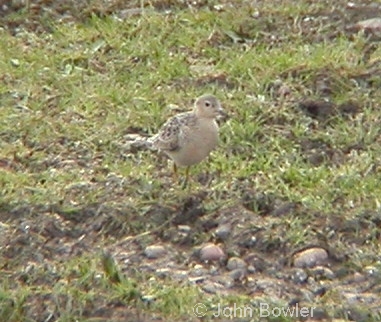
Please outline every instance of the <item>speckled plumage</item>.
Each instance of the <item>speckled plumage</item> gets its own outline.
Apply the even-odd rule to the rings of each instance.
[[[209,154],[218,144],[218,126],[216,120],[217,116],[223,113],[222,108],[217,98],[212,95],[205,95],[198,98],[195,103],[193,111],[179,114],[172,117],[163,125],[159,131],[151,140],[153,146],[167,154],[174,162],[177,166],[190,166],[198,163],[205,159]]]
[[[177,115],[169,119],[162,127],[159,132],[154,139],[154,143],[157,148],[163,151],[173,151],[177,150],[181,147],[181,143],[183,138],[189,130],[189,128],[196,126],[197,120],[193,112],[185,112]]]

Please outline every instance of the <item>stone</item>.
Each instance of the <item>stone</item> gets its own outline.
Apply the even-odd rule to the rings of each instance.
[[[164,246],[160,245],[149,245],[151,246],[147,246],[144,251],[145,256],[150,259],[155,259],[159,258],[163,256],[167,253],[167,251]]]
[[[228,261],[226,266],[228,270],[233,271],[231,270],[240,269],[245,269],[247,266],[246,262],[242,259],[238,257],[230,257]]]
[[[327,262],[328,258],[328,254],[326,250],[322,248],[318,247],[313,247],[315,248],[310,248],[297,253],[294,256],[294,266],[300,268],[306,268],[306,267],[310,268],[314,267],[318,265],[323,265]]]
[[[225,257],[225,253],[224,252],[218,245],[212,244],[208,244],[204,246],[203,246],[200,251],[200,259],[203,261],[218,261],[224,258]]]
[[[230,224],[223,224],[219,226],[218,226],[215,232],[215,236],[222,240],[227,240],[231,233],[231,228]]]

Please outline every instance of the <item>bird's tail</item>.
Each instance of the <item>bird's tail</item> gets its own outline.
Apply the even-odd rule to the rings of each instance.
[[[141,136],[137,134],[130,134],[125,137],[127,146],[131,149],[138,150],[157,150],[157,148],[155,148],[155,142],[156,138],[155,136],[151,137],[147,137]]]

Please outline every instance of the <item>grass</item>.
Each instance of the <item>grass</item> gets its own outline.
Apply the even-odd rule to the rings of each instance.
[[[27,26],[16,30],[0,29],[0,127],[1,195],[0,218],[3,232],[1,253],[0,321],[89,321],[114,319],[135,320],[157,316],[165,320],[191,320],[194,303],[206,303],[211,311],[216,302],[226,306],[235,303],[256,305],[263,297],[252,298],[244,289],[228,296],[208,295],[195,286],[139,271],[139,267],[125,268],[122,263],[123,253],[138,253],[147,245],[160,241],[169,242],[177,228],[166,221],[173,215],[184,211],[184,200],[204,194],[201,204],[208,218],[233,212],[239,216],[246,197],[246,208],[252,219],[262,213],[262,254],[271,262],[297,249],[316,242],[320,232],[337,253],[349,254],[346,263],[349,272],[362,271],[368,266],[379,268],[379,215],[381,188],[379,141],[380,97],[378,65],[379,48],[364,61],[364,52],[372,40],[361,34],[336,33],[337,23],[348,21],[351,12],[336,10],[341,16],[340,22],[321,19],[327,13],[322,3],[276,1],[279,5],[265,3],[255,8],[246,3],[226,5],[219,11],[214,1],[200,7],[186,8],[176,1],[165,1],[170,11],[149,10],[160,6],[154,0],[143,13],[123,19],[94,14],[62,21],[45,16],[40,21],[43,31]],[[168,105],[189,106],[194,98],[206,92],[216,93],[231,117],[221,128],[221,144],[209,161],[191,168],[193,183],[188,191],[180,190],[171,177],[170,161],[149,151],[128,149],[126,134],[152,135],[173,111]],[[322,119],[311,117],[298,107],[305,98],[328,99],[337,104],[353,101],[360,107],[356,113],[325,115]],[[339,294],[324,297],[318,305],[331,314],[344,317],[346,310],[335,310],[342,299]],[[31,12],[21,10],[6,17],[8,23],[37,19]],[[210,231],[198,230],[187,250],[210,240]],[[278,217],[271,215],[281,204],[294,203],[297,210]],[[113,250],[107,266],[102,266],[102,249]],[[319,93],[319,79],[328,82],[329,96]],[[277,80],[291,95],[277,95]],[[274,305],[286,303],[270,297],[268,301]],[[350,253],[347,241],[359,248]],[[209,184],[202,184],[202,174],[207,174]],[[119,246],[131,237],[133,245]]]

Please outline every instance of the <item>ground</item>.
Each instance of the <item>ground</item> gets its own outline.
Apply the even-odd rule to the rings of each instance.
[[[1,196],[0,203],[0,321],[230,321],[229,311],[217,317],[218,307],[250,307],[255,315],[236,318],[241,321],[347,320],[360,321],[381,320],[380,206],[381,186],[380,146],[381,20],[381,5],[371,1],[273,1],[154,1],[3,1],[0,7],[0,145]],[[165,156],[138,143],[155,133],[170,115],[189,109],[196,97],[207,92],[216,94],[230,117],[221,121],[221,143],[207,160],[191,168],[189,185],[185,189],[171,171],[171,162]],[[302,318],[288,315],[260,317],[262,303],[274,308],[315,308],[315,315]],[[204,317],[197,317],[193,311],[198,302],[207,311]]]

